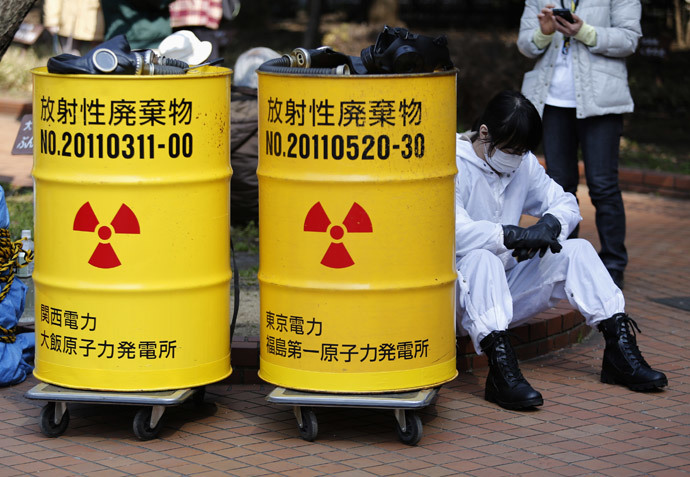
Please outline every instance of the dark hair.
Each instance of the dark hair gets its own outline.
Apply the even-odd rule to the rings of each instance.
[[[482,124],[487,126],[489,133],[489,142],[491,149],[498,147],[502,149],[517,151],[522,153],[536,149],[542,139],[542,123],[538,112],[532,103],[523,95],[516,91],[506,90],[499,93],[490,100],[475,127],[476,132]]]

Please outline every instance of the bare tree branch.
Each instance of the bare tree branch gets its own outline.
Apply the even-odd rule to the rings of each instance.
[[[17,30],[26,16],[33,6],[36,0],[0,0],[0,12],[2,12],[0,19],[0,59],[2,58],[9,47]]]

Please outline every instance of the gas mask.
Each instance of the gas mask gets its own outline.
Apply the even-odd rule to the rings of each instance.
[[[375,45],[364,48],[361,52],[361,57],[351,56],[336,52],[326,46],[315,49],[297,48],[289,55],[267,61],[259,67],[259,71],[266,71],[278,73],[285,73],[321,75],[325,74],[346,75],[424,73],[440,70],[451,70],[454,66],[451,60],[445,35],[435,38],[411,33],[407,29],[386,27],[377,38]]]
[[[403,28],[393,28],[386,26],[379,35],[375,44],[366,48],[361,51],[361,61],[367,72],[371,74],[411,73],[428,72],[439,70],[448,70],[454,68],[447,47],[447,40],[445,36],[440,36],[436,38],[414,34]]]
[[[484,148],[486,162],[496,171],[502,174],[510,173],[519,167],[523,159],[524,155],[509,154],[504,152],[497,148],[494,148],[494,152],[492,156],[489,156],[487,152],[487,147],[485,143]]]
[[[61,54],[49,59],[47,65],[49,73],[74,74],[106,74],[153,75],[184,74],[189,67],[187,63],[177,60],[160,56],[149,50],[132,51],[125,35],[118,35],[103,43],[88,52],[83,56],[68,54]]]

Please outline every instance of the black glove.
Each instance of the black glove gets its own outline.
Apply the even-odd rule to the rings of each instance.
[[[534,257],[538,251],[542,258],[549,248],[553,253],[557,253],[561,251],[562,247],[558,241],[558,237],[561,230],[560,222],[552,214],[546,214],[534,225],[526,228],[510,225],[503,225],[504,235],[504,245],[509,249],[513,250],[512,255],[520,262]]]

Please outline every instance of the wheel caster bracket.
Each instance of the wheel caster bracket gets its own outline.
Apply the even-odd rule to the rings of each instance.
[[[58,426],[61,422],[64,415],[67,409],[67,403],[63,401],[58,401],[56,402],[55,403],[55,413],[53,419],[55,426]]]
[[[407,431],[405,410],[403,409],[394,409],[394,415],[399,427],[402,432],[406,432]]]
[[[151,428],[155,428],[163,415],[165,411],[165,406],[157,405],[153,405],[152,408],[151,416],[150,421],[150,426]]]
[[[299,406],[294,406],[293,409],[294,414],[299,428],[303,428],[304,424],[302,418],[302,414],[301,407]]]

